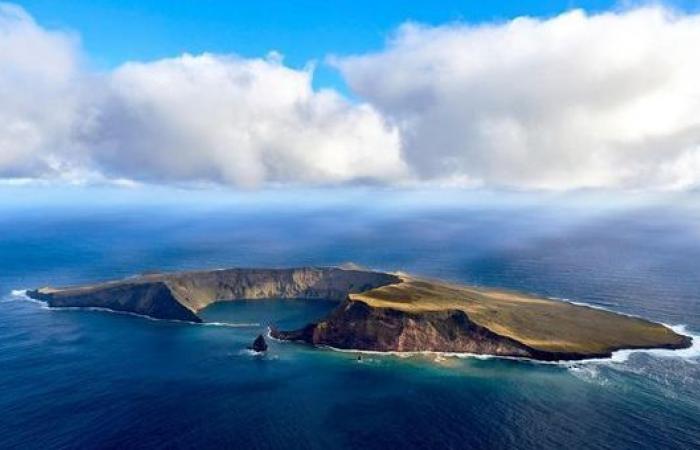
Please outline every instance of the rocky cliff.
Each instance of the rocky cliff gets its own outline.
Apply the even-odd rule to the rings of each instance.
[[[317,323],[312,323],[298,330],[286,331],[271,328],[272,338],[343,349],[385,352],[429,352],[462,353],[527,358],[546,361],[575,360],[608,357],[616,350],[624,348],[686,348],[692,343],[689,337],[676,335],[676,339],[650,346],[631,344],[601,351],[552,351],[535,348],[510,337],[500,335],[472,321],[464,311],[456,309],[439,311],[411,312],[397,309],[372,307],[361,301],[347,300],[331,313],[329,317]]]
[[[498,335],[487,329],[472,322],[463,311],[451,310],[413,313],[387,308],[373,308],[362,302],[348,300],[334,310],[330,316],[324,320],[295,331],[288,332],[272,329],[271,336],[278,339],[306,342],[315,345],[327,345],[335,348],[387,352],[412,352],[423,351],[452,352],[532,357],[534,353],[525,346],[512,339]]]
[[[362,292],[401,281],[397,276],[385,273],[363,270],[332,268],[255,269],[236,269],[190,272],[162,276],[163,280],[181,302],[195,312],[215,302],[242,299],[276,298],[299,299],[322,299],[340,301],[346,299],[348,295]]]
[[[62,288],[44,288],[28,291],[27,296],[44,301],[51,307],[96,307],[125,312],[130,312],[149,316],[154,318],[201,322],[196,312],[215,302],[243,299],[278,298],[344,300],[349,294],[361,292],[400,281],[398,277],[390,274],[368,271],[333,268],[254,269],[233,269],[144,275],[121,280],[95,284]]]
[[[27,295],[32,298],[44,301],[51,307],[94,307],[107,309],[115,311],[135,313],[159,319],[178,320],[194,322],[201,322],[200,318],[189,308],[182,303],[166,282],[161,281],[139,281],[119,283],[108,283],[104,285],[87,288],[54,289],[46,288],[28,291]]]

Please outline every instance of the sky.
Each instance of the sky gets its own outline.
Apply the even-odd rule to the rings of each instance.
[[[154,1],[76,0],[60,4],[54,0],[30,0],[19,3],[39,22],[48,27],[74,30],[81,34],[87,51],[96,59],[109,66],[115,66],[127,60],[150,60],[190,52],[236,53],[248,57],[255,57],[276,49],[287,56],[295,66],[300,66],[312,59],[320,59],[331,53],[355,53],[381,49],[385,37],[401,24],[408,21],[435,25],[457,21],[476,22],[505,20],[522,15],[549,16],[577,7],[592,11],[600,11],[616,6],[608,1],[585,1],[581,2],[541,1],[505,2],[445,1],[438,6],[426,2],[386,1],[347,1],[327,2],[303,0],[295,2],[282,1],[238,2],[204,0]]]
[[[0,5],[0,184],[32,183],[135,186],[144,185],[206,186],[253,190],[274,186],[321,187],[356,185],[397,187],[502,188],[520,190],[694,190],[700,186],[700,87],[695,80],[700,79],[698,2],[523,1],[519,2],[446,1],[442,2],[368,1],[309,2],[137,1],[76,0],[69,2],[38,0]]]

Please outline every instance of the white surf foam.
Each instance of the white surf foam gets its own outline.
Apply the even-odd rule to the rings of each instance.
[[[477,354],[460,352],[417,351],[379,351],[352,349],[343,349],[321,344],[319,347],[338,352],[345,353],[350,353],[367,355],[397,357],[401,359],[415,357],[429,357],[433,359],[446,358],[452,357],[457,358],[470,358],[482,360],[495,359],[501,359],[521,361],[529,361],[537,363],[550,364],[553,362],[541,361],[528,358],[494,355]]]
[[[147,315],[126,311],[113,310],[113,309],[97,307],[50,307],[44,304],[42,309],[54,311],[94,311],[108,313],[131,316],[158,322],[170,322],[198,326],[230,327],[233,328],[244,328],[259,327],[260,323],[236,323],[214,322],[203,322],[199,323],[175,319],[166,319],[156,318]]]
[[[632,353],[645,353],[657,357],[672,357],[681,358],[695,363],[700,362],[700,335],[695,334],[688,331],[686,325],[673,325],[663,324],[678,334],[690,337],[693,341],[689,348],[673,350],[669,349],[643,349],[637,350],[633,349],[627,350],[621,350],[614,352],[609,361],[616,363],[626,362]]]
[[[47,304],[43,301],[31,298],[27,294],[27,289],[16,289],[11,291],[10,295],[14,300],[18,300],[30,302],[42,305],[46,305]]]
[[[577,370],[584,365],[593,364],[623,363],[634,353],[645,353],[660,357],[671,357],[682,358],[694,362],[700,363],[700,336],[688,332],[685,325],[671,325],[663,324],[675,332],[693,338],[691,347],[684,349],[636,349],[620,350],[613,352],[611,357],[605,358],[593,358],[578,360],[544,361],[531,358],[510,356],[477,354],[462,352],[449,352],[419,351],[403,352],[391,351],[387,352],[351,349],[342,349],[330,346],[320,346],[331,350],[340,352],[384,356],[392,356],[402,358],[408,358],[418,356],[427,356],[437,359],[451,357],[463,359],[477,359],[481,360],[498,359],[548,365],[555,365]]]
[[[237,323],[215,322],[204,322],[196,325],[207,326],[223,327],[242,328],[256,328],[262,325],[259,323]]]
[[[610,380],[601,373],[600,369],[601,365],[584,364],[580,364],[568,368],[569,373],[585,382],[592,383],[604,386],[609,384]]]
[[[253,350],[245,348],[247,349],[242,349],[237,352],[238,355],[245,356],[256,359],[263,359],[269,361],[280,360],[279,355],[270,354],[270,351],[262,352],[257,352]]]
[[[49,306],[44,303],[42,309],[50,311],[91,311],[107,313],[130,316],[157,322],[170,322],[197,325],[202,325],[198,323],[174,319],[164,319],[156,318],[146,315],[127,311],[123,311],[100,307],[53,307]]]
[[[260,327],[260,323],[237,323],[215,322],[201,322],[201,323],[186,321],[175,319],[165,319],[155,318],[150,316],[132,312],[113,310],[108,308],[94,307],[50,307],[46,305],[41,309],[62,311],[63,310],[74,311],[82,311],[86,310],[132,316],[153,321],[168,322],[178,323],[197,326],[228,327],[233,328],[247,328]]]
[[[661,324],[669,328],[678,334],[692,338],[692,343],[691,347],[684,349],[626,349],[613,352],[611,357],[607,358],[594,358],[578,361],[576,362],[605,363],[621,363],[627,361],[632,354],[637,353],[645,353],[660,357],[676,357],[686,359],[692,362],[698,362],[697,359],[700,358],[700,335],[688,331],[687,326],[682,324],[677,325]],[[562,298],[554,297],[549,298],[579,306],[587,307],[617,314],[633,318],[637,318],[645,320],[649,320],[642,316],[618,311],[604,306]]]

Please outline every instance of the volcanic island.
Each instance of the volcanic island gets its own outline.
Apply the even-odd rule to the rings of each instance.
[[[484,288],[416,277],[401,273],[388,273],[351,267],[302,267],[298,268],[240,268],[168,273],[154,273],[95,284],[57,288],[47,287],[26,291],[29,297],[46,302],[51,307],[87,307],[139,314],[158,319],[203,322],[197,313],[212,303],[242,300],[266,299],[331,300],[339,303],[328,316],[297,330],[281,330],[271,327],[270,334],[273,338],[347,350],[386,352],[429,352],[462,353],[552,361],[575,360],[610,357],[618,349],[681,349],[691,346],[692,338],[677,333],[665,325],[644,319],[582,305],[501,289]]]

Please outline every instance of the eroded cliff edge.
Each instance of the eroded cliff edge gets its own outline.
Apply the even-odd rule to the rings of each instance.
[[[344,300],[349,294],[361,292],[400,281],[397,276],[373,271],[305,267],[286,269],[267,269],[243,268],[145,275],[90,285],[55,288],[48,287],[27,291],[29,297],[47,302],[50,307],[98,307],[116,311],[136,313],[155,318],[196,322],[202,322],[196,312],[215,302],[248,299],[276,298]]]
[[[389,308],[373,308],[360,301],[346,301],[327,318],[321,322],[310,324],[300,330],[290,331],[271,330],[271,336],[278,339],[304,342],[316,345],[327,345],[335,348],[384,352],[410,352],[423,351],[452,352],[524,357],[533,357],[533,353],[525,346],[514,340],[497,334],[472,322],[462,310],[428,311],[417,314]]]
[[[689,347],[692,340],[658,323],[601,310],[509,291],[478,288],[379,272],[336,268],[297,268],[293,269],[234,269],[145,275],[117,281],[64,288],[44,288],[26,292],[31,297],[45,301],[52,307],[97,307],[146,315],[154,318],[201,322],[196,313],[213,302],[268,298],[329,299],[338,301],[339,305],[327,318],[298,330],[288,331],[272,330],[273,337],[344,349],[404,352],[434,351],[534,358],[541,360],[569,360],[610,356],[613,351],[624,349],[659,348],[675,349]]]

